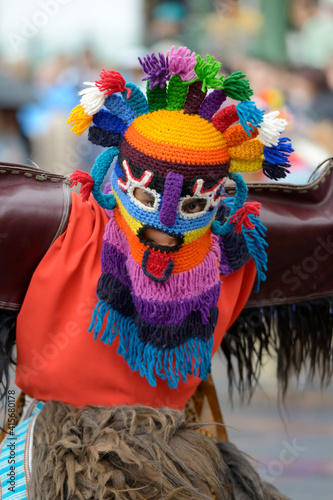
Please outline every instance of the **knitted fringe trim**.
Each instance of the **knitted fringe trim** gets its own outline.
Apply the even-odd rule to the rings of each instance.
[[[94,330],[94,337],[96,341],[103,325],[103,321],[107,316],[107,324],[99,340],[105,344],[111,345],[118,334],[119,338],[119,345],[117,353],[121,355],[133,371],[139,371],[141,376],[146,378],[152,387],[156,387],[156,377],[166,380],[170,388],[177,388],[181,375],[182,381],[186,382],[188,374],[198,376],[203,380],[207,379],[211,369],[211,361],[213,345],[213,336],[207,342],[196,338],[187,340],[184,344],[168,349],[159,349],[148,343],[142,342],[138,337],[136,325],[132,319],[123,317],[120,313],[100,299],[94,310],[89,332]]]
[[[268,259],[266,249],[265,249],[268,245],[265,238],[266,234],[266,227],[261,223],[260,219],[255,217],[250,213],[249,218],[254,225],[254,229],[248,229],[243,227],[242,232],[246,244],[247,250],[251,256],[254,260],[256,267],[257,273],[257,277],[256,292],[259,292],[260,284],[261,282],[266,280],[267,263]]]
[[[266,249],[268,245],[266,241],[266,227],[261,223],[260,219],[252,214],[249,214],[249,218],[254,227],[251,229],[243,227],[241,233],[244,239],[247,251],[254,260],[257,272],[257,278],[256,291],[258,292],[260,287],[260,283],[266,280],[267,262],[268,259]],[[235,213],[236,209],[241,208],[242,204],[246,198],[247,189],[245,185],[246,192],[242,194],[242,200],[231,197],[223,199],[224,208],[222,204],[217,215],[216,221],[218,221],[221,228],[226,227],[225,218]],[[229,246],[233,239],[236,239],[233,230],[222,235],[222,248],[224,243],[228,244]],[[241,181],[237,189],[241,189],[244,187]],[[231,228],[234,224],[228,224]],[[221,224],[220,219],[225,222]]]
[[[293,304],[244,309],[237,320],[225,335],[221,346],[227,361],[227,366],[229,382],[229,395],[231,399],[235,386],[238,390],[243,401],[246,394],[250,399],[260,378],[262,365],[266,354],[277,359],[277,376],[279,395],[283,400],[286,394],[291,376],[299,377],[302,371],[307,375],[308,384],[318,376],[323,389],[332,382],[333,376],[333,297],[327,297]]]

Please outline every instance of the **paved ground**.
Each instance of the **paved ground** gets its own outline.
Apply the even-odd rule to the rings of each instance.
[[[333,387],[323,392],[314,385],[305,389],[305,384],[301,381],[297,390],[294,383],[286,399],[285,408],[279,409],[277,403],[275,369],[272,363],[268,364],[261,381],[261,386],[256,392],[248,406],[241,406],[235,394],[233,408],[228,400],[225,367],[221,361],[214,359],[213,376],[216,384],[225,422],[228,427],[229,440],[256,460],[256,467],[260,474],[293,500],[333,500]]]

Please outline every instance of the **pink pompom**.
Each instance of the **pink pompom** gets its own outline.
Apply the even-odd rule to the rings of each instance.
[[[171,75],[176,75],[180,76],[183,81],[189,81],[197,77],[194,71],[194,68],[196,64],[196,57],[195,53],[190,51],[187,47],[179,47],[177,51],[175,51],[175,47],[173,46],[170,51],[166,52],[169,59],[169,69]]]

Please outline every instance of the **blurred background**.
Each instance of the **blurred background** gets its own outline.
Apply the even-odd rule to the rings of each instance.
[[[222,70],[227,75],[238,69],[246,73],[255,92],[254,99],[260,108],[268,110],[280,109],[289,122],[288,135],[292,138],[295,149],[292,159],[293,168],[288,180],[294,183],[305,183],[313,169],[323,160],[333,155],[333,0],[182,0],[178,1],[138,0],[124,0],[117,2],[78,0],[0,0],[0,161],[34,163],[41,168],[67,174],[77,168],[89,170],[99,149],[70,133],[66,121],[69,112],[78,102],[77,94],[84,81],[95,81],[102,67],[120,70],[127,79],[141,84],[142,73],[137,58],[153,51],[165,52],[173,45],[186,45],[200,54],[210,53],[223,63]],[[254,175],[249,180],[266,180]]]
[[[292,139],[295,150],[291,159],[292,167],[288,182],[304,184],[316,166],[333,154],[333,0],[193,0],[173,1],[139,0],[106,1],[100,0],[0,0],[0,162],[25,163],[58,173],[67,174],[76,169],[90,170],[99,149],[88,142],[85,135],[79,137],[71,133],[66,121],[70,110],[78,104],[78,94],[83,82],[97,79],[102,68],[119,70],[126,79],[144,87],[141,80],[143,76],[137,57],[156,51],[166,52],[172,46],[185,45],[202,55],[210,53],[223,63],[222,70],[225,75],[241,69],[248,77],[254,90],[254,100],[261,109],[270,110],[279,109],[289,122],[287,134]],[[321,393],[318,385],[308,387],[302,379],[297,390],[294,382],[287,399],[287,411],[278,407],[275,381],[274,364],[268,362],[262,378],[262,385],[247,408],[237,403],[231,406],[227,396],[225,369],[221,360],[216,360],[214,373],[231,441],[258,459],[257,466],[261,474],[294,500],[333,499],[333,393],[331,389]],[[258,174],[254,174],[246,180],[272,182]]]

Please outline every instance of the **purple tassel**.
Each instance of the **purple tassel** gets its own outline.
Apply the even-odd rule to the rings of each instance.
[[[146,56],[143,61],[139,57],[138,59],[144,71],[148,76],[142,79],[144,80],[150,80],[149,85],[150,91],[154,86],[158,85],[162,88],[164,88],[165,84],[170,78],[170,73],[168,63],[168,56],[165,58],[164,54],[159,53],[159,60],[156,56],[155,53]]]

